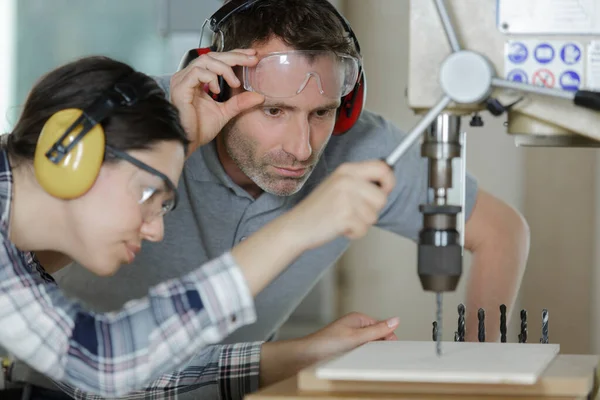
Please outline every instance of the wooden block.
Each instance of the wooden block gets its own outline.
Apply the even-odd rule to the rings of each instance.
[[[549,397],[545,396],[519,395],[509,395],[511,396],[489,394],[485,395],[453,394],[386,393],[379,393],[373,392],[369,393],[359,392],[335,392],[303,391],[298,389],[296,378],[292,377],[254,393],[246,396],[245,400],[350,400],[431,400],[435,399],[452,400],[476,400],[498,400],[502,399],[513,400],[527,400],[551,398],[551,400],[583,400],[589,398],[586,396],[555,396]]]
[[[323,395],[344,393],[344,399],[346,394],[366,398],[444,398],[472,396],[476,398],[493,398],[497,396],[508,396],[512,399],[516,397],[539,398],[551,398],[555,400],[559,398],[586,398],[589,394],[598,392],[597,381],[597,373],[600,357],[595,355],[557,355],[540,377],[537,382],[531,385],[513,384],[482,384],[402,382],[360,381],[329,380],[317,378],[316,371],[322,365],[317,364],[302,371],[298,374],[297,390],[299,394]]]
[[[435,342],[415,341],[379,341],[368,343],[319,366],[315,371],[319,379],[355,381],[406,382],[489,384],[534,384],[542,373],[559,352],[560,346],[556,344],[533,344],[478,342],[444,342],[442,346],[443,354],[439,357],[435,354]]]

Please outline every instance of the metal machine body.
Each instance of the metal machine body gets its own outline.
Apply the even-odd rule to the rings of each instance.
[[[523,100],[514,105],[507,114],[507,133],[514,136],[516,145],[529,146],[557,146],[561,147],[582,146],[600,146],[600,113],[576,105],[563,99],[495,88],[490,95],[503,104],[510,104],[523,97]],[[453,52],[437,11],[436,0],[410,0],[408,106],[416,112],[421,113],[435,106],[444,92],[440,83],[440,71],[447,57]],[[509,34],[502,27],[503,22],[498,20],[498,7],[504,0],[451,0],[444,3],[461,48],[481,54],[488,60],[499,77],[505,77],[504,64],[505,44],[510,40],[530,39],[547,40],[567,40],[582,43],[584,47],[582,59],[586,58],[592,41],[600,41],[600,33],[585,35]],[[461,104],[452,101],[444,111],[457,115],[467,115],[487,109],[484,104]],[[564,0],[546,0],[548,7],[555,7],[559,3],[568,3]],[[589,0],[584,3],[594,3],[600,10],[600,1]]]
[[[584,25],[576,30],[580,35],[568,35],[564,27],[555,28],[557,35],[550,34],[552,27],[545,27],[538,32],[527,27],[527,18],[537,19],[535,6],[547,9],[562,7],[560,11],[545,13],[544,17],[562,21],[573,17],[560,14],[570,7],[575,10],[589,8],[592,22],[600,12],[600,0],[587,0],[585,5],[573,0],[530,0],[523,2],[512,0],[410,0],[410,34],[408,104],[411,109],[423,115],[404,140],[385,160],[392,167],[416,140],[421,140],[422,156],[428,159],[428,187],[432,194],[428,203],[420,206],[423,217],[423,228],[419,234],[418,273],[424,290],[435,292],[437,296],[437,352],[440,356],[442,292],[455,291],[462,273],[462,233],[456,227],[465,225],[458,218],[464,206],[464,196],[459,204],[448,202],[447,192],[453,188],[453,159],[464,156],[461,146],[461,118],[472,116],[470,126],[479,127],[484,125],[480,112],[488,110],[495,118],[507,113],[507,133],[514,135],[516,145],[573,147],[586,146],[600,147],[600,94],[582,80],[577,87],[564,86],[557,88],[546,72],[537,71],[529,83],[526,78],[514,79],[504,71],[505,55],[517,39],[533,39],[545,41],[568,40],[583,45],[578,57],[584,60],[594,48],[598,54],[598,79],[600,87],[600,25],[588,28]],[[510,22],[500,19],[499,9],[521,9],[526,18],[520,34],[512,34]],[[535,48],[535,60],[549,63],[556,55],[556,50]],[[464,167],[459,180],[464,181]],[[563,61],[567,63],[566,54],[561,54]]]

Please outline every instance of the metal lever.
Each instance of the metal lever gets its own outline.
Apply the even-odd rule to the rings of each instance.
[[[395,165],[398,160],[424,132],[451,101],[448,96],[443,96],[439,102],[421,119],[409,133],[405,139],[399,144],[385,160],[387,164],[391,166]]]
[[[587,108],[596,111],[600,111],[600,93],[586,90],[579,90],[575,92],[549,88],[527,84],[505,80],[500,78],[492,78],[492,85],[495,87],[509,89],[551,97],[560,98],[573,101],[575,105]]]
[[[461,47],[458,41],[458,39],[447,9],[444,0],[435,0],[436,8],[443,25],[448,41],[451,47],[453,52],[457,52],[461,50]]]

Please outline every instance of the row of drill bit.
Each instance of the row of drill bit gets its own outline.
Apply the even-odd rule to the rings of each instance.
[[[458,329],[454,335],[454,342],[464,342],[465,332],[465,305],[459,304],[457,309],[458,311]],[[520,313],[520,331],[518,338],[518,343],[527,343],[528,334],[527,323],[527,311],[523,309]],[[503,304],[499,306],[500,312],[500,324],[501,342],[505,343],[507,340],[506,336],[507,330],[506,313],[507,307]],[[481,307],[478,311],[478,342],[485,342],[485,311]],[[540,343],[549,343],[548,338],[548,313],[547,309],[543,309],[542,314],[542,335],[540,339]],[[438,322],[434,320],[433,325],[432,337],[433,341],[437,341],[438,333]]]

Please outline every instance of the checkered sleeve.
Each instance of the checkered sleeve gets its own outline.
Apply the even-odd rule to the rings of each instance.
[[[16,357],[50,378],[102,397],[118,397],[147,386],[164,374],[180,369],[192,360],[199,350],[221,340],[237,328],[254,322],[256,318],[253,300],[242,273],[229,252],[181,278],[168,281],[153,287],[145,298],[129,302],[117,313],[94,313],[84,310],[81,305],[65,297],[55,284],[39,278],[36,268],[5,238],[0,254],[0,344]]]
[[[255,392],[259,387],[259,375],[260,355],[262,343],[255,342],[253,343],[238,343],[223,348],[220,354],[219,361],[219,391],[221,399],[242,400],[248,394]]]
[[[144,390],[132,392],[118,399],[123,400],[138,400],[142,399],[151,400],[176,400],[182,394],[198,390],[198,396],[226,400],[241,400],[248,394],[255,392],[259,385],[259,368],[261,347],[263,342],[251,342],[228,345],[218,345],[210,346],[204,349],[180,371],[164,375],[147,386]],[[102,397],[77,389],[61,383],[56,383],[60,388],[76,400],[101,400]]]

